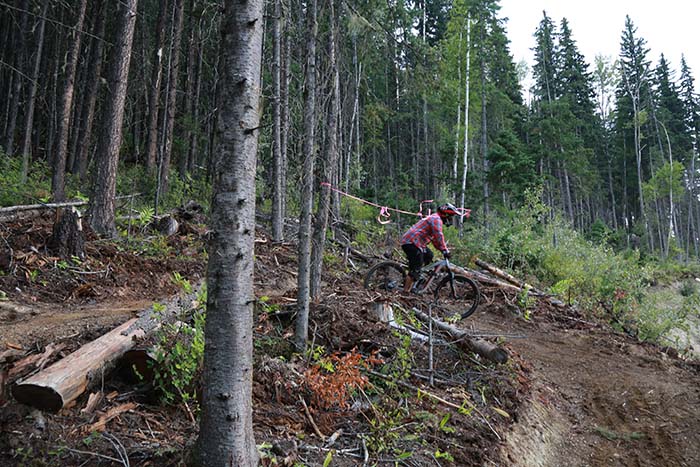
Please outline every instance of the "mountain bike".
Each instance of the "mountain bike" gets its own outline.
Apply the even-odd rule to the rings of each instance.
[[[461,319],[465,319],[473,314],[480,302],[480,292],[477,283],[473,280],[463,275],[455,274],[448,259],[443,259],[423,267],[420,271],[420,276],[413,286],[411,292],[418,295],[433,294],[436,303],[447,303],[454,304],[462,308]],[[396,293],[403,291],[404,281],[408,274],[408,269],[406,265],[395,261],[385,261],[375,265],[368,270],[364,278],[364,287],[369,290],[378,291],[385,291]]]

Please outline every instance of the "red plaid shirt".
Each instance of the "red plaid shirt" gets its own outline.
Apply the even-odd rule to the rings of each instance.
[[[411,227],[401,238],[401,244],[412,244],[424,251],[430,242],[441,252],[446,251],[447,247],[444,239],[443,230],[443,222],[439,215],[436,213],[422,219]]]

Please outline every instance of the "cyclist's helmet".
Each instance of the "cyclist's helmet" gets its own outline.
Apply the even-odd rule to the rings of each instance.
[[[438,207],[438,213],[444,222],[448,222],[452,220],[453,216],[458,215],[458,209],[454,205],[450,203],[446,203]]]

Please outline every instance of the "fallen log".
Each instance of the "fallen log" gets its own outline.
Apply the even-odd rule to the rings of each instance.
[[[51,203],[44,203],[28,205],[19,205],[4,207],[0,207],[0,218],[7,222],[15,220],[35,217],[40,215],[47,210],[54,209],[83,206],[87,205],[89,201],[80,200],[76,201],[71,201]],[[137,193],[132,195],[121,195],[114,198],[118,200],[136,197],[141,195],[141,193]]]
[[[460,267],[450,263],[450,268],[452,272],[458,275],[462,275],[480,282],[519,293],[523,290],[522,289],[510,283],[500,280],[477,271]]]
[[[165,310],[156,312],[152,307],[140,313],[140,318],[133,318],[95,340],[84,345],[77,350],[42,371],[19,382],[12,389],[12,394],[17,401],[46,411],[57,412],[74,400],[115,367],[121,357],[145,338],[160,328],[161,324],[174,318],[177,313],[190,306],[196,299],[200,287],[195,287],[196,291],[184,297],[178,297],[165,303]]]
[[[533,286],[519,279],[503,270],[480,259],[476,258],[474,262],[479,266],[487,270],[492,274],[505,280],[523,289],[527,289],[538,294],[543,295],[548,295]]]
[[[135,329],[130,332],[125,332],[138,320],[134,318],[84,346],[42,371],[20,382],[12,388],[12,393],[17,401],[46,411],[57,412],[67,404],[74,400],[95,382],[100,380],[103,373],[117,359],[133,346],[136,339],[142,339],[145,335],[143,329]]]
[[[567,306],[566,304],[552,295],[540,290],[529,284],[517,278],[497,267],[477,258],[474,263],[487,270],[492,274],[505,280],[523,290],[527,290],[530,294],[539,296],[543,298],[553,305],[559,307]]]
[[[52,203],[47,203],[28,205],[20,205],[5,207],[0,207],[0,216],[7,214],[10,214],[23,211],[34,210],[40,210],[80,206],[87,205],[87,201],[72,201],[68,202]]]
[[[448,333],[453,338],[457,340],[458,344],[467,350],[474,352],[490,361],[501,364],[508,362],[508,353],[504,350],[495,345],[481,339],[470,337],[467,332],[436,319],[432,318],[433,324],[438,328]],[[431,318],[420,310],[413,308],[416,317],[425,322],[430,323]]]

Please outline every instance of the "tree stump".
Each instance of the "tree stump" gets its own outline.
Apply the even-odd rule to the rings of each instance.
[[[64,260],[75,256],[81,259],[85,259],[85,240],[81,220],[80,212],[74,207],[69,210],[64,211],[60,209],[57,212],[57,221],[53,227],[53,231],[48,243],[48,247]]]

